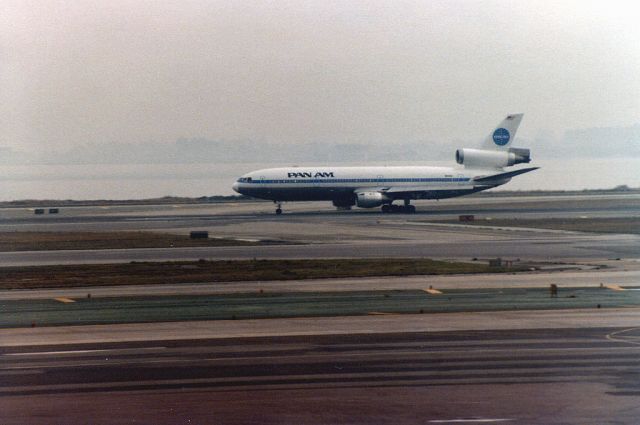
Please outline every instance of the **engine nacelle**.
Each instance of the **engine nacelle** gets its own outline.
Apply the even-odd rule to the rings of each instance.
[[[388,197],[382,193],[373,191],[368,192],[360,192],[356,194],[356,203],[358,207],[363,208],[371,208],[379,206],[391,200]]]
[[[503,167],[510,166],[521,163],[529,163],[531,160],[529,149],[517,148],[510,148],[506,151],[496,151],[473,149],[464,148],[456,150],[456,162],[465,166],[478,167]]]

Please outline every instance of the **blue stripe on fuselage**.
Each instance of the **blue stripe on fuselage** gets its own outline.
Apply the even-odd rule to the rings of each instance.
[[[249,183],[268,184],[290,184],[311,183],[315,184],[320,183],[412,183],[433,182],[437,182],[441,183],[446,182],[466,182],[472,179],[464,177],[466,178],[382,178],[360,179],[342,179],[338,178],[330,179],[268,179],[262,180],[258,179],[254,179]]]

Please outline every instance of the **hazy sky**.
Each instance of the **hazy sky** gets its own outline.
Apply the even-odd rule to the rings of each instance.
[[[598,1],[234,1],[21,1],[3,0],[0,4],[0,145],[20,149],[62,149],[89,143],[171,143],[182,137],[297,143],[332,141],[348,143],[395,142],[425,139],[438,141],[481,138],[508,112],[526,113],[519,135],[528,138],[558,135],[569,129],[631,126],[640,122],[640,7],[638,2]]]

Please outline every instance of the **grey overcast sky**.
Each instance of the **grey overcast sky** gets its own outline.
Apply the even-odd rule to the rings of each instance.
[[[508,112],[526,113],[520,135],[531,139],[572,129],[633,126],[640,123],[640,7],[637,1],[190,1],[3,0],[0,5],[0,145],[16,149],[66,149],[90,143],[171,143],[182,137],[297,143],[332,141],[341,143],[396,142],[425,139],[438,141],[481,138]]]

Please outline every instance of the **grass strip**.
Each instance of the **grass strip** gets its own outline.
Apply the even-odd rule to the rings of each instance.
[[[311,259],[307,260],[260,260],[214,261],[138,262],[115,264],[35,266],[31,267],[10,267],[0,268],[0,289],[21,289],[67,287],[86,287],[106,285],[126,285],[250,281],[289,280],[356,277],[490,273],[498,273],[522,271],[526,267],[490,267],[486,264],[439,261],[427,259],[334,259],[330,260]]]
[[[493,311],[539,310],[582,308],[608,308],[637,307],[640,303],[640,291],[630,291],[626,294],[601,288],[562,288],[559,296],[551,298],[546,288],[509,288],[476,290],[466,289],[446,289],[442,295],[430,295],[418,290],[320,292],[280,292],[204,295],[76,298],[73,303],[65,303],[50,299],[0,301],[0,308],[5,314],[0,315],[0,328],[16,327],[105,324],[203,320],[236,320],[299,317],[325,317],[375,315]]]
[[[179,235],[162,233],[133,231],[133,232],[119,231],[121,232],[0,232],[0,251],[14,251],[65,250],[108,249],[157,248],[177,247],[224,246],[248,246],[280,243],[277,241],[246,241],[230,239],[211,238],[207,239],[192,239],[187,235]]]

